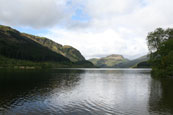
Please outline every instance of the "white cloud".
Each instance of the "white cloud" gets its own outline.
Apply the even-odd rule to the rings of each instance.
[[[127,37],[125,40],[121,34],[121,32],[116,32],[115,30],[111,29],[107,29],[103,31],[93,31],[89,30],[85,31],[75,30],[68,31],[64,29],[52,29],[48,35],[47,33],[46,37],[53,39],[55,41],[64,45],[69,44],[80,50],[83,55],[88,59],[89,58],[104,56],[112,54],[121,54],[129,58],[135,58],[147,53],[147,47],[144,40],[141,41],[141,39],[137,37],[132,39],[131,37]],[[131,57],[131,56],[135,56],[136,57]]]
[[[89,14],[95,18],[99,18],[98,19],[102,18],[102,19],[114,17],[116,14],[116,16],[125,14],[133,12],[134,10],[140,6],[140,4],[139,0],[120,0],[122,1],[118,0],[86,0],[85,5],[86,3],[86,12],[87,10]]]
[[[135,58],[147,54],[148,51],[146,43],[146,37],[148,32],[152,31],[156,28],[161,27],[167,28],[173,26],[172,19],[173,21],[173,1],[171,0],[120,0],[88,0],[80,2],[84,7],[84,10],[91,18],[87,24],[87,26],[76,29],[69,29],[71,30],[66,29],[60,30],[54,29],[56,30],[49,32],[54,36],[50,36],[56,41],[65,44],[70,44],[79,49],[87,58],[106,55],[111,54],[122,54],[129,58]],[[62,35],[58,37],[58,35]]]
[[[153,31],[156,27],[161,27],[165,28],[173,26],[173,0],[0,0],[1,7],[0,8],[0,22],[7,23],[7,24],[16,25],[36,27],[48,27],[53,25],[57,26],[49,29],[49,34],[41,34],[54,40],[59,43],[64,44],[68,44],[73,46],[80,50],[86,58],[102,56],[112,54],[122,54],[129,58],[135,58],[144,55],[148,52],[146,42],[146,37],[148,32]],[[70,18],[79,7],[89,18],[88,21],[84,22],[80,20],[75,21]],[[63,25],[63,27],[59,25]],[[67,3],[70,2],[70,4]]]
[[[15,26],[27,26],[35,28],[48,27],[58,24],[64,23],[63,22],[64,20],[68,20],[69,19],[71,15],[68,10],[70,9],[68,8],[67,7],[67,0],[0,0],[0,22],[4,24]]]

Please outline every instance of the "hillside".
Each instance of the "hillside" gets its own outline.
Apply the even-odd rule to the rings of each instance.
[[[27,37],[22,35],[20,32],[9,27],[4,26],[0,26],[0,55],[10,58],[14,58],[23,60],[38,61],[50,61],[65,62],[69,62],[71,61],[67,58],[61,55],[56,53],[45,47],[35,42]]]
[[[65,45],[64,46],[53,41],[49,39],[48,38],[35,36],[23,33],[22,36],[27,37],[36,42],[48,48],[53,51],[66,57],[72,61],[73,62],[82,61],[86,60],[85,59],[79,51],[71,46]]]
[[[144,66],[146,67],[150,65],[146,64],[147,62],[146,61],[148,61],[149,60],[149,57],[146,55],[133,60],[129,60],[130,61],[122,62],[122,63],[120,63],[114,66],[115,68],[130,68],[130,67],[142,67],[142,62],[145,62],[145,64],[143,63]],[[140,64],[139,63],[140,63]],[[139,64],[139,65],[138,65]]]
[[[82,68],[86,67],[89,68],[94,67],[92,63],[87,61],[83,61],[74,63],[68,62],[69,63],[65,62],[52,62],[48,61],[44,62],[36,62],[27,60],[23,60],[11,58],[8,58],[0,55],[0,69],[3,68],[8,68],[23,69],[41,69],[46,68],[44,69],[51,68]]]
[[[147,68],[151,67],[150,63],[148,61],[144,61],[139,63],[134,67],[137,68]]]
[[[81,67],[86,65],[91,67],[92,65],[93,67],[92,63],[89,62],[85,60],[85,59],[78,50],[70,46],[63,46],[50,40],[46,38],[41,37],[37,37],[32,35],[21,33],[18,31],[9,27],[0,25],[0,56],[4,58],[1,59],[5,60],[10,60],[10,62],[14,63],[16,64],[14,60],[15,60],[21,64],[26,62],[23,62],[25,61],[29,61],[29,63],[34,63],[33,65],[37,64],[38,63],[43,63],[47,62],[50,63],[56,62],[56,64],[59,63],[60,65],[64,64],[68,65],[72,65],[72,64],[76,66],[80,61],[80,65]],[[0,60],[0,67],[2,67],[2,63],[5,64],[5,63]],[[8,63],[9,65],[13,65],[14,64]],[[62,50],[58,50],[58,48],[60,49]],[[13,60],[12,62],[11,60],[12,58]],[[19,61],[22,60],[24,60],[23,61]],[[72,61],[73,59],[73,63]]]
[[[89,59],[89,61],[91,61],[95,66],[105,68],[113,67],[117,64],[128,61],[128,60],[123,57],[124,56],[114,54],[112,55],[110,55],[106,57],[101,58],[97,58]]]
[[[147,55],[143,56],[133,60],[129,60],[124,58],[124,57],[120,55],[114,55],[116,54],[105,57],[98,59],[100,58],[96,58],[90,59],[88,60],[91,61],[95,66],[103,68],[123,68],[138,67],[136,68],[141,67],[145,67],[145,68],[149,67],[149,64],[147,62],[149,58]]]

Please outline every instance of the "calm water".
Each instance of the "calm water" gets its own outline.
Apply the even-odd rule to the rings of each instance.
[[[173,79],[166,79],[158,80],[151,78],[150,70],[144,69],[54,69],[56,70],[36,71],[37,70],[24,71],[0,70],[0,114],[4,114],[31,115],[33,114],[38,115],[40,114],[45,115],[49,114],[56,115],[169,115],[173,114]]]

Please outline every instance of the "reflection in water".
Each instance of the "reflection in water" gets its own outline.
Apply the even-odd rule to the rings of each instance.
[[[173,91],[172,93],[173,85],[173,79],[166,78],[164,79],[153,79],[151,85],[150,104],[149,102],[150,106],[150,111],[151,111],[156,114],[172,115],[173,113]]]
[[[95,115],[103,115],[107,114],[120,115],[134,115],[165,114],[171,114],[172,110],[171,94],[168,92],[171,92],[171,85],[172,81],[169,80],[170,87],[169,91],[165,88],[168,83],[159,81],[155,80],[150,77],[150,70],[128,69],[118,69],[120,70],[112,69],[56,69],[58,70],[36,71],[7,71],[1,70],[0,75],[0,114],[54,114],[77,115],[86,115],[90,114]]]
[[[75,84],[79,79],[79,74],[83,72],[78,70],[77,74],[74,70],[71,74],[70,70],[63,72],[65,71],[55,71],[57,72],[51,71],[23,71],[20,70],[16,71],[7,71],[1,70],[0,75],[0,113],[4,113],[8,112],[10,115],[10,113],[19,112],[24,113],[28,111],[29,113],[29,109],[22,112],[21,107],[24,109],[27,109],[27,107],[35,107],[31,104],[36,104],[38,107],[40,103],[40,105],[43,106],[40,102],[44,100],[44,98],[50,95],[52,91],[56,88],[62,89],[66,89],[69,87],[73,87]],[[25,106],[27,103],[29,105]],[[46,106],[46,103],[42,103],[45,104]],[[33,103],[30,102],[35,102]]]

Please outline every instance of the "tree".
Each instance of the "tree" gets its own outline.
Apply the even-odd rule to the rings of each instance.
[[[168,28],[168,29],[165,30],[161,28],[159,28],[154,31],[155,32],[150,32],[147,37],[148,49],[149,47],[150,55],[150,63],[152,67],[154,73],[158,76],[163,75],[173,76],[173,29]]]
[[[173,32],[173,31],[170,30],[172,29],[167,29],[166,31],[161,28],[157,28],[154,32],[150,32],[147,37],[148,46],[149,50],[151,53],[157,51],[161,43],[168,39],[169,38],[169,34]]]

